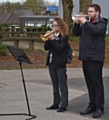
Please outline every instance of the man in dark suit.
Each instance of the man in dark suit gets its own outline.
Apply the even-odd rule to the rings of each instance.
[[[101,10],[100,6],[96,4],[93,4],[89,6],[88,10],[88,14],[90,21],[87,21],[87,19],[85,17],[79,16],[76,21],[74,25],[73,30],[74,35],[79,36],[80,36],[79,55],[79,59],[83,61],[82,62],[83,71],[87,86],[89,95],[89,104],[86,110],[83,111],[79,114],[84,115],[94,113],[93,116],[93,118],[97,118],[101,116],[103,114],[104,110],[104,90],[102,74],[102,70],[104,61],[105,51],[105,37],[107,25],[107,19],[103,18],[100,17]]]

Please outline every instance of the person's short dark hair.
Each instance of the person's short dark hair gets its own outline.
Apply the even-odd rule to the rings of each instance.
[[[88,7],[92,7],[96,10],[94,11],[99,11],[99,16],[101,13],[101,7],[97,4],[92,4]]]

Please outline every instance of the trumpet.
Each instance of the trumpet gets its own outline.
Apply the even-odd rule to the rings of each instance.
[[[89,16],[85,14],[80,14],[78,15],[74,13],[72,15],[72,20],[75,21],[76,21],[78,17],[86,17],[88,20],[89,22],[90,20]]]
[[[47,41],[48,40],[47,36],[55,32],[54,28],[53,30],[43,35],[42,33],[40,36],[40,37],[43,41]]]

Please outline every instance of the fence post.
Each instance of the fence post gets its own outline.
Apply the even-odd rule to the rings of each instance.
[[[30,40],[29,43],[29,49],[34,50],[34,40]]]
[[[14,46],[19,48],[19,40],[14,40]]]

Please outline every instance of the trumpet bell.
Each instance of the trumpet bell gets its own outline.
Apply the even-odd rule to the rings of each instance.
[[[49,39],[42,34],[40,36],[40,37],[43,41],[47,41]]]
[[[40,37],[43,41],[47,41],[48,40],[47,36],[55,32],[54,28],[53,30],[45,34],[46,35],[41,34]]]
[[[74,13],[72,13],[72,20],[76,20],[76,14]]]
[[[76,17],[74,16],[72,16],[72,20],[76,20]]]

